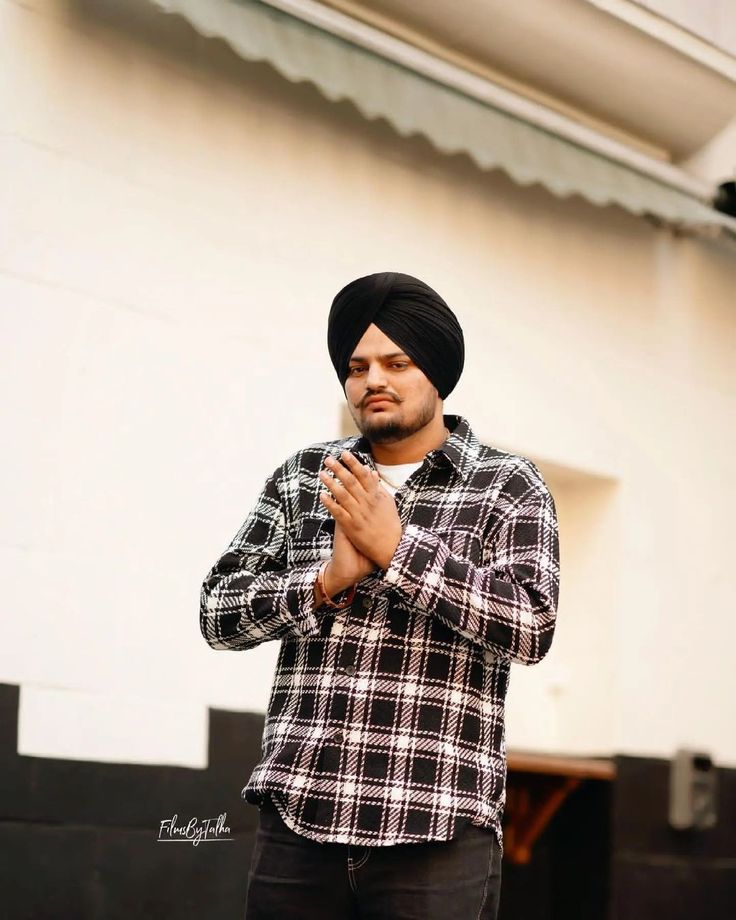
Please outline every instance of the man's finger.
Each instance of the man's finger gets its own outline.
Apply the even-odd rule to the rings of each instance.
[[[340,482],[345,489],[356,499],[362,498],[363,485],[350,469],[331,456],[324,461],[326,466]]]
[[[373,481],[372,472],[368,466],[360,462],[353,454],[348,451],[341,452],[341,460],[343,461],[354,476],[366,491],[370,492]]]
[[[318,474],[321,481],[340,505],[346,511],[354,510],[356,506],[356,500],[350,492],[337,476],[330,476],[324,469]]]
[[[350,516],[328,492],[321,492],[319,496],[320,500],[334,518],[337,523],[344,523],[350,520]]]

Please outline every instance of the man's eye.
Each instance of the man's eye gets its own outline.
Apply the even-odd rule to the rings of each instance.
[[[403,368],[407,367],[407,363],[405,362],[396,362],[391,365],[394,367]]]
[[[349,369],[349,372],[351,375],[358,371],[360,371],[364,369],[360,366],[354,366]]]

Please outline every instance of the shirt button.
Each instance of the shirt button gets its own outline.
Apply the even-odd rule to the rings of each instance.
[[[369,597],[365,597],[362,599],[361,606],[364,611],[365,611],[369,610],[371,606],[371,600]]]
[[[338,729],[333,732],[332,736],[332,740],[337,742],[341,742],[344,737],[342,730]]]
[[[344,672],[347,676],[351,677],[355,675],[356,671],[356,669],[354,665],[349,665],[344,668]]]

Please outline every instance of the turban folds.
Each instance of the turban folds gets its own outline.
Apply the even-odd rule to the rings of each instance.
[[[445,399],[457,384],[464,365],[464,342],[462,330],[455,315],[442,298],[429,285],[410,275],[391,272],[380,272],[356,279],[341,289],[333,300],[328,319],[328,347],[331,359],[343,388],[348,376],[349,362],[358,343],[372,322],[407,354],[437,388],[440,398]]]

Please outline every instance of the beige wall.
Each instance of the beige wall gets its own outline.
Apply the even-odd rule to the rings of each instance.
[[[104,22],[92,3],[1,1],[0,273],[6,390],[3,506],[10,512],[0,556],[5,573],[6,630],[0,649],[0,680],[22,684],[21,752],[204,764],[206,756],[206,706],[264,708],[276,645],[238,654],[211,652],[198,634],[198,592],[204,573],[236,532],[264,478],[289,452],[318,439],[338,436],[342,395],[325,351],[326,313],[336,290],[356,275],[392,268],[422,276],[446,298],[463,322],[467,341],[467,370],[445,408],[466,415],[485,442],[524,454],[541,464],[559,505],[563,569],[558,631],[550,655],[536,668],[514,667],[509,700],[508,744],[562,752],[669,754],[678,743],[704,746],[723,762],[736,763],[734,607],[728,577],[734,552],[733,426],[736,252],[718,244],[674,237],[616,209],[603,210],[479,172],[465,157],[442,158],[423,139],[400,140],[382,123],[366,123],[347,103],[327,104],[313,88],[283,82],[266,65],[247,65],[168,18],[161,33],[124,17]]]

